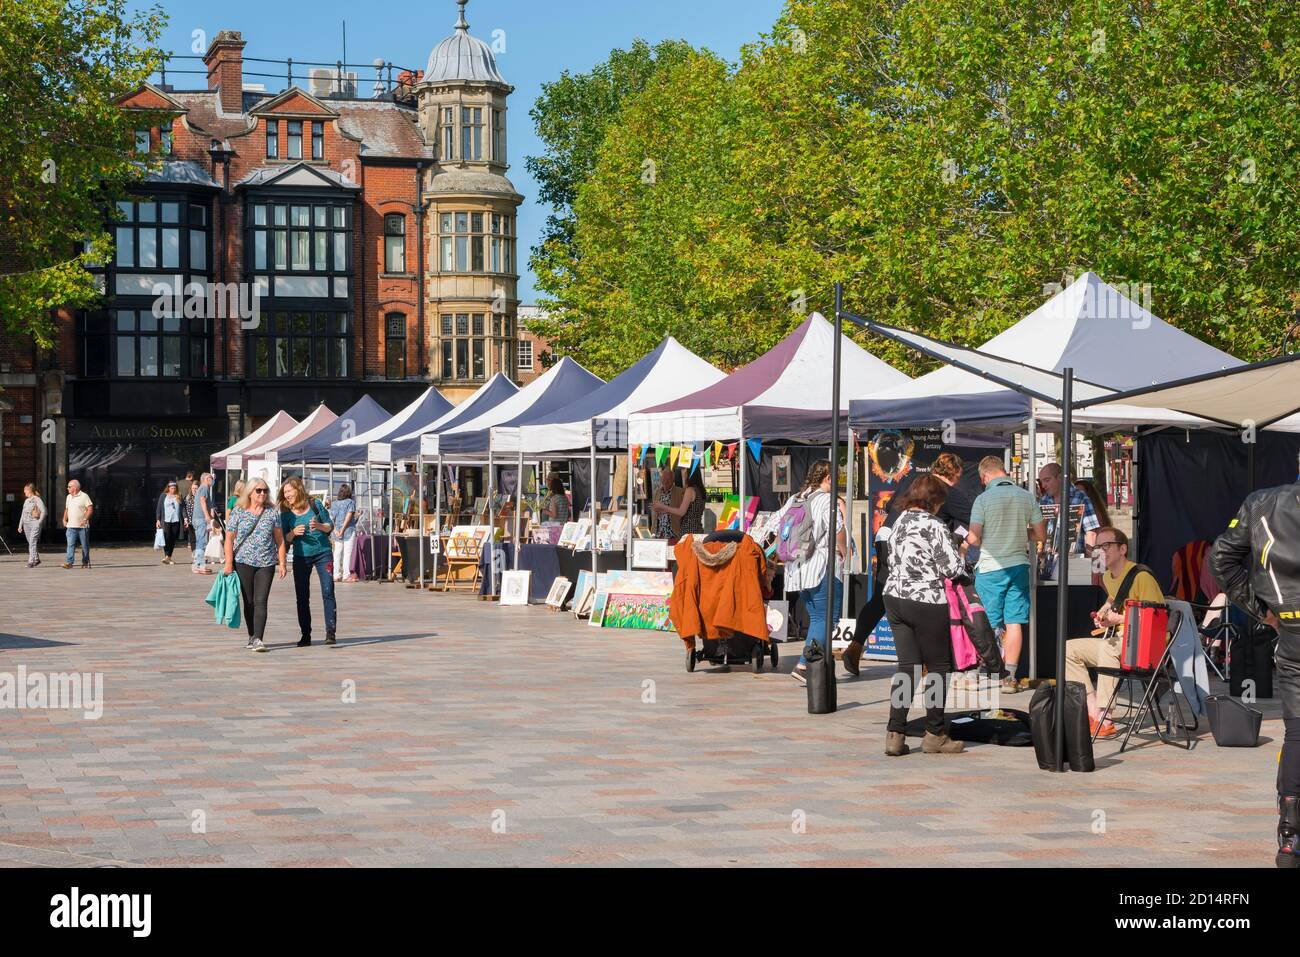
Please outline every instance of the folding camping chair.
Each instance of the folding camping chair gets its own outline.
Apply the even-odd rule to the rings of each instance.
[[[1118,679],[1114,692],[1099,717],[1093,736],[1094,743],[1118,699],[1122,686],[1134,681],[1144,691],[1135,710],[1131,694],[1126,704],[1127,709],[1123,720],[1127,722],[1127,728],[1119,752],[1125,751],[1134,733],[1140,731],[1149,715],[1158,738],[1166,744],[1178,744],[1174,739],[1174,714],[1177,713],[1177,727],[1188,751],[1192,748],[1192,733],[1199,728],[1199,720],[1192,709],[1190,726],[1183,719],[1179,678],[1173,663],[1174,638],[1178,632],[1182,618],[1181,611],[1172,611],[1168,620],[1166,646],[1155,667],[1151,669],[1131,669],[1100,667],[1093,669],[1099,674]],[[1172,699],[1172,707],[1166,712],[1160,704],[1166,694]]]

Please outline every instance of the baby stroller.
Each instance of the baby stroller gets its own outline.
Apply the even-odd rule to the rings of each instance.
[[[767,642],[745,635],[735,634],[728,638],[712,639],[697,639],[686,651],[686,672],[694,672],[697,663],[706,661],[720,666],[751,665],[755,673],[762,673],[764,657],[769,658],[772,669],[777,670],[779,658],[777,642]]]

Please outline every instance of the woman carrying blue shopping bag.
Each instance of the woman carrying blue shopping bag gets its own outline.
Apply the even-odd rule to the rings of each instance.
[[[286,576],[286,545],[276,509],[269,503],[269,488],[263,479],[258,478],[249,482],[226,523],[224,575],[237,574],[242,595],[243,613],[249,637],[246,649],[261,652],[267,651],[263,640],[266,623],[269,592],[278,566],[280,579]]]

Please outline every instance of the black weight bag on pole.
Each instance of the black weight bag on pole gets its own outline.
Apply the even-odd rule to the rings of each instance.
[[[837,701],[834,657],[824,653],[822,644],[826,639],[822,636],[815,639],[805,654],[808,714],[828,714],[836,711]]]
[[[1090,772],[1096,770],[1086,703],[1086,690],[1080,682],[1067,682],[1065,688],[1065,732],[1066,762],[1071,771]],[[1055,687],[1044,683],[1035,691],[1029,706],[1030,724],[1035,752],[1040,769],[1054,771],[1057,765],[1055,746]]]

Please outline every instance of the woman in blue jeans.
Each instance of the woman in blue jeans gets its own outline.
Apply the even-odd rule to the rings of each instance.
[[[834,571],[833,595],[828,609],[826,592],[827,558],[825,544],[831,518],[830,465],[828,461],[817,461],[810,466],[803,489],[786,505],[797,503],[807,508],[811,517],[813,538],[817,545],[806,559],[785,564],[785,592],[798,592],[808,611],[809,625],[804,651],[790,675],[801,684],[806,683],[806,654],[815,640],[821,646],[825,639],[825,627],[828,615],[833,617],[842,600],[843,560],[847,551],[842,503],[836,502],[836,567]]]
[[[285,541],[292,544],[294,581],[301,636],[297,647],[306,647],[312,643],[312,624],[310,606],[310,579],[314,571],[320,583],[324,608],[326,633],[325,644],[336,644],[336,606],[333,576],[333,554],[329,534],[333,527],[327,511],[309,496],[301,479],[295,476],[285,480],[281,486],[279,500],[282,527]]]

